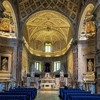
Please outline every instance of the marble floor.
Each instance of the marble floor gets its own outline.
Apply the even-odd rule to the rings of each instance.
[[[35,100],[60,100],[58,96],[58,94],[59,96],[58,91],[44,91],[38,90],[37,96]]]

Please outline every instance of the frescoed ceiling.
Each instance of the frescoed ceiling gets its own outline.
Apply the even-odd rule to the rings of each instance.
[[[37,54],[35,51],[43,52],[41,53],[43,54],[44,43],[48,42],[52,43],[53,49],[53,53],[55,52],[59,52],[59,54],[57,53],[56,55],[61,55],[65,53],[66,51],[67,46],[72,37],[71,25],[68,19],[63,15],[57,12],[48,10],[43,10],[45,11],[41,11],[36,13],[29,17],[26,23],[24,31],[24,38],[26,42],[28,45],[28,46],[31,50],[31,52]],[[55,56],[55,55],[51,55],[54,56]],[[56,46],[56,50],[55,48]]]

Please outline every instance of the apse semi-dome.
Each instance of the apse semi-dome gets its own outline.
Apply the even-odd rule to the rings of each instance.
[[[57,12],[49,10],[43,10],[45,11],[41,11],[34,14],[30,16],[26,22],[24,29],[24,36],[23,38],[25,42],[25,44],[27,48],[30,52],[31,53],[38,56],[43,56],[47,57],[58,56],[65,54],[68,48],[68,45],[72,38],[72,34],[70,22],[65,16]],[[50,52],[46,52],[45,49],[46,43],[51,45],[51,50]]]

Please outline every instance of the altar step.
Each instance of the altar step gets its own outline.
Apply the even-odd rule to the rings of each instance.
[[[58,91],[60,89],[39,89],[39,91]]]
[[[60,100],[58,96],[58,91],[56,90],[57,91],[50,90],[52,91],[48,90],[38,90],[37,96],[35,100]]]

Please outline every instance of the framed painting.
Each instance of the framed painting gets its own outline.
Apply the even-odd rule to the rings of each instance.
[[[94,71],[94,58],[87,58],[87,72],[91,72]]]

